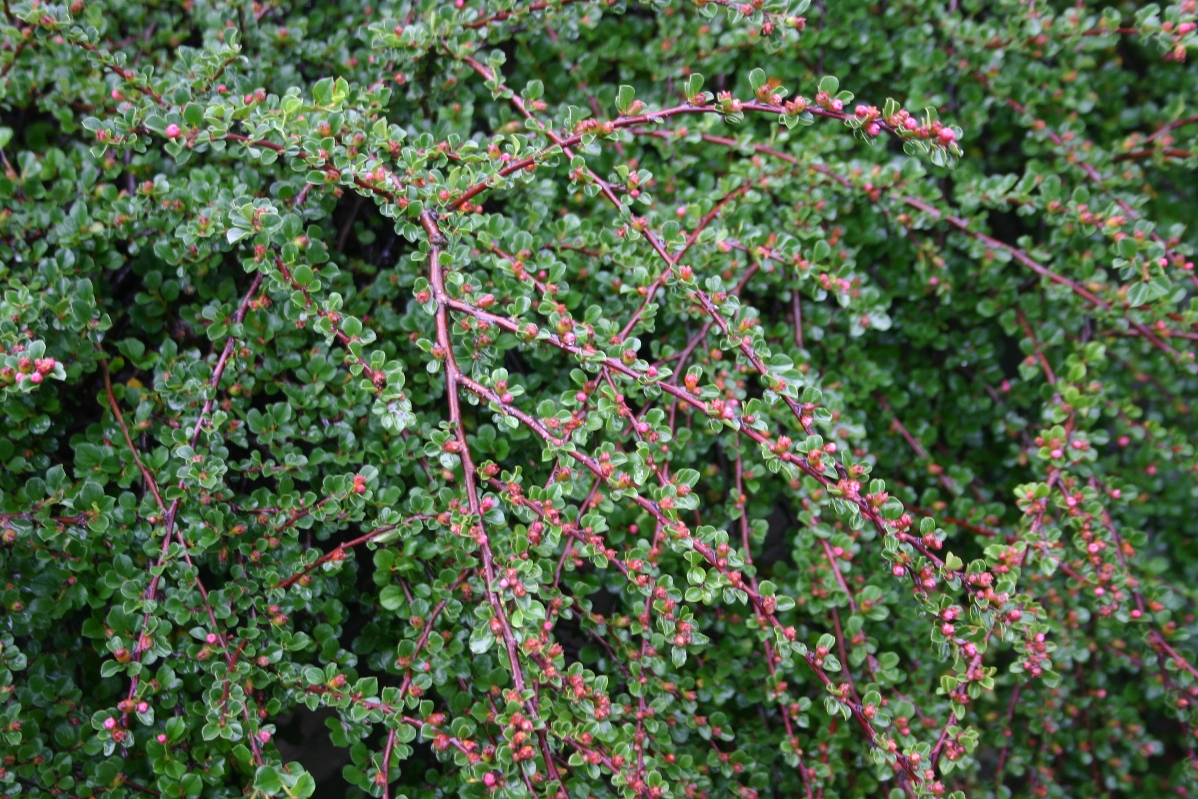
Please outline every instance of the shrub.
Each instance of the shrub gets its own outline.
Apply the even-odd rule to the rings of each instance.
[[[0,790],[6,796],[309,796],[315,779],[279,753],[276,723],[298,708],[332,708],[332,742],[349,750],[348,791],[376,796],[823,797],[1195,795],[1194,537],[1195,483],[1195,201],[1195,5],[892,2],[468,0],[339,4],[5,0],[0,55],[0,257],[2,614],[0,618]]]

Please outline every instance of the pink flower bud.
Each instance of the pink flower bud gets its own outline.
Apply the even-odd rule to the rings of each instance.
[[[168,138],[178,138],[181,134],[181,129],[177,124],[171,123],[166,128],[165,133]]]
[[[142,701],[137,704],[137,712],[141,713],[145,713],[149,711],[149,706],[146,701]]]
[[[156,739],[159,744],[166,744],[168,740],[166,733],[159,733],[156,737]]]
[[[104,720],[103,725],[106,730],[112,730],[116,728],[117,724],[117,720],[113,717],[109,717]]]

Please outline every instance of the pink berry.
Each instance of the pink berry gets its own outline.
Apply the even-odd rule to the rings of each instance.
[[[178,138],[181,134],[181,129],[177,124],[171,123],[166,128],[165,133],[168,138]]]

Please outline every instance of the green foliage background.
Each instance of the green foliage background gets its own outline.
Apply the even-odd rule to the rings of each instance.
[[[0,359],[0,793],[6,796],[310,796],[315,780],[278,753],[275,724],[299,706],[334,708],[332,742],[350,750],[346,790],[378,796],[1194,796],[1195,542],[1196,141],[1195,4],[1019,2],[596,2],[488,0],[357,3],[77,0],[69,5],[5,0],[0,18]]]

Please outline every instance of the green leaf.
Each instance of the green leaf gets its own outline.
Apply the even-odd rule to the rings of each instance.
[[[313,271],[310,267],[305,264],[301,264],[292,271],[292,277],[295,283],[302,288],[310,286],[315,278]]]
[[[273,796],[282,790],[282,782],[279,774],[275,767],[270,765],[262,765],[256,770],[254,778],[254,788],[268,795]]]
[[[315,105],[319,107],[327,107],[331,105],[333,101],[333,78],[327,77],[318,81],[313,85],[312,89]]]
[[[632,86],[624,85],[620,85],[617,95],[616,104],[618,112],[622,115],[628,115],[635,98],[635,92]]]

